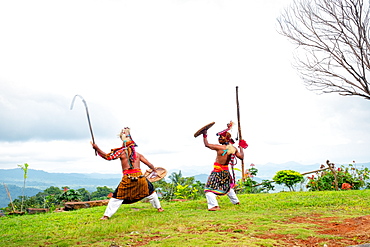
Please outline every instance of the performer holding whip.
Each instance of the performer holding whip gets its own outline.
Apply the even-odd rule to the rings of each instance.
[[[98,155],[104,159],[109,160],[120,159],[123,175],[120,183],[114,192],[112,197],[110,199],[105,212],[101,220],[107,220],[117,211],[121,204],[129,204],[134,203],[142,199],[147,198],[154,208],[155,208],[160,212],[164,211],[162,208],[156,192],[155,192],[153,184],[148,180],[155,179],[154,181],[158,181],[166,175],[166,171],[162,168],[156,168],[140,153],[136,152],[135,147],[137,147],[131,136],[129,128],[125,128],[120,132],[120,137],[123,142],[122,147],[114,149],[112,149],[110,153],[104,153],[96,144],[91,143],[93,148],[97,151]],[[148,166],[152,171],[149,175],[148,179],[143,174],[140,167],[141,162]]]
[[[107,160],[113,160],[120,158],[123,175],[120,183],[110,199],[104,214],[101,220],[107,220],[117,211],[121,204],[129,204],[134,203],[145,198],[147,198],[154,208],[155,208],[160,212],[164,211],[161,206],[156,192],[155,191],[152,182],[158,181],[166,176],[167,172],[164,168],[159,167],[155,167],[140,153],[136,152],[135,147],[137,147],[130,134],[130,128],[125,128],[121,130],[120,137],[123,142],[122,147],[113,149],[108,153],[103,152],[95,143],[87,107],[85,100],[79,95],[76,95],[73,100],[71,108],[72,109],[75,98],[79,96],[85,105],[89,125],[92,138],[91,144],[96,154]],[[150,169],[143,174],[140,167],[141,162],[148,166]]]

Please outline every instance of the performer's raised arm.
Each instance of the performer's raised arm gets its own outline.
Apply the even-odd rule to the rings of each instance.
[[[159,212],[165,211],[161,207],[160,202],[152,184],[149,179],[142,172],[140,167],[141,161],[149,167],[153,169],[151,176],[157,176],[154,166],[142,155],[136,152],[135,147],[137,147],[136,143],[133,140],[130,133],[130,129],[126,127],[120,132],[120,137],[123,142],[122,146],[119,148],[111,149],[110,153],[103,152],[96,144],[92,143],[92,146],[101,157],[107,160],[112,160],[120,158],[122,171],[122,179],[110,198],[106,209],[102,218],[102,220],[107,220],[115,213],[122,204],[130,204],[141,200],[146,197],[155,209]]]
[[[113,160],[119,158],[121,158],[120,157],[124,150],[124,148],[122,148],[112,149],[110,153],[108,153],[108,154],[102,151],[96,144],[91,142],[93,149],[95,149],[99,156],[103,158],[104,159],[109,160]]]
[[[207,130],[204,130],[203,133],[203,140],[205,147],[209,147],[209,144],[207,138]]]
[[[95,149],[96,150],[99,155],[99,156],[104,157],[107,155],[107,154],[100,149],[97,144],[90,142],[94,150]]]
[[[205,147],[209,148],[213,150],[217,150],[223,148],[219,145],[215,144],[211,144],[208,142],[207,135],[207,130],[204,130],[203,133],[203,140]]]
[[[206,147],[215,151],[216,151],[216,159],[213,165],[213,170],[207,180],[204,191],[207,199],[208,209],[210,211],[215,211],[220,210],[217,200],[217,195],[227,195],[232,203],[236,205],[240,204],[239,200],[233,188],[235,185],[235,180],[234,171],[232,177],[229,171],[229,165],[233,166],[235,165],[234,161],[236,156],[240,159],[244,159],[244,153],[242,149],[240,152],[232,145],[235,143],[228,131],[230,130],[233,124],[232,122],[228,123],[227,126],[228,128],[222,131],[217,133],[218,139],[219,144],[209,144],[207,137],[207,131],[215,122],[205,126],[199,130],[193,136],[196,137],[203,133],[203,142]]]

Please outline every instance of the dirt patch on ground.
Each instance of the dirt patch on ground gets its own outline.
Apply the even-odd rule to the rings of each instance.
[[[340,219],[336,217],[323,217],[320,215],[313,215],[305,217],[295,217],[290,219],[286,224],[302,223],[306,223],[309,225],[308,229],[314,229],[318,236],[309,237],[304,239],[297,238],[297,235],[289,234],[275,234],[270,232],[263,235],[253,236],[256,238],[279,240],[282,246],[293,247],[317,247],[321,246],[332,247],[357,246],[355,245],[369,244],[363,246],[370,247],[370,219],[370,215],[360,217],[345,219]],[[164,240],[163,236],[158,235],[144,238],[140,242],[132,241],[132,244],[126,244],[129,246],[145,246],[148,242],[157,240]],[[239,225],[231,231],[237,232],[236,229],[241,232],[244,230],[248,229],[248,225]],[[201,232],[197,232],[197,234],[202,234]],[[117,245],[111,245],[112,247]]]
[[[296,239],[296,235],[267,234],[263,236],[259,236],[260,238],[271,239],[278,239],[281,241],[285,242],[286,246],[308,247],[317,246],[322,246],[325,244],[329,247],[335,247],[359,245],[361,244],[370,243],[370,215],[342,220],[334,217],[320,217],[320,215],[312,215],[308,217],[295,217],[289,220],[290,223],[307,223],[317,228],[317,235],[330,235],[326,238],[321,236],[319,237],[310,237],[306,239]],[[334,236],[334,239],[330,236]]]

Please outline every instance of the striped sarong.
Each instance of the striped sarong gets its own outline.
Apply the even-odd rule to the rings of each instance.
[[[232,179],[228,169],[228,165],[222,165],[218,163],[214,163],[214,168],[209,177],[208,178],[204,191],[207,192],[211,192],[218,195],[223,195],[227,194],[230,190],[230,184],[232,183]]]
[[[151,182],[148,181],[145,176],[141,176],[143,175],[140,169],[128,169],[130,170],[125,170],[122,179],[120,183],[114,192],[112,197],[114,198],[123,200],[122,204],[130,204],[138,201],[148,196],[154,192],[154,188]],[[138,179],[131,179],[136,178]]]

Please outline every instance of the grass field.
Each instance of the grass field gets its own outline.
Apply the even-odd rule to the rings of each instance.
[[[364,227],[368,223],[363,216],[370,216],[370,190],[355,191],[301,192],[285,192],[270,194],[254,194],[238,195],[242,205],[232,205],[226,196],[219,198],[220,211],[211,212],[206,210],[207,206],[205,199],[181,202],[161,202],[165,211],[160,213],[153,209],[149,203],[140,202],[129,205],[122,205],[116,214],[108,221],[99,220],[105,210],[105,206],[66,212],[56,212],[36,215],[8,216],[0,218],[1,227],[0,246],[154,246],[326,246],[347,246],[357,244],[370,243],[370,233],[359,231],[363,228],[358,227],[356,233],[338,234],[334,231],[324,231],[328,228],[323,223],[342,226],[349,225],[347,220],[356,219]]]

